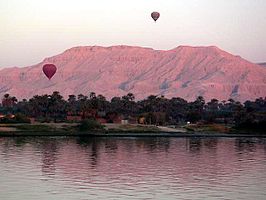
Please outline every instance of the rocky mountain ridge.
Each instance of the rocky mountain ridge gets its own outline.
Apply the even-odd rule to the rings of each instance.
[[[21,68],[17,67],[11,68],[7,68],[0,70],[0,96],[8,93],[20,99],[25,98],[29,98],[37,94],[49,94],[54,91],[58,91],[66,98],[71,94],[77,95],[81,93],[87,95],[92,91],[110,98],[124,95],[130,92],[134,94],[137,99],[143,99],[150,95],[163,95],[170,98],[178,96],[190,101],[194,100],[198,95],[202,96],[207,100],[214,98],[221,100],[226,100],[230,98],[241,101],[250,100],[266,96],[266,68],[248,61],[238,56],[235,56],[220,49],[214,46],[204,47],[198,47],[182,46],[169,50],[156,50],[148,48],[121,45],[118,46],[105,47],[95,46],[76,47],[69,49],[58,55],[52,57],[46,58],[38,64],[32,66]],[[57,72],[50,82],[42,72],[42,66],[47,63],[54,63],[57,67]]]

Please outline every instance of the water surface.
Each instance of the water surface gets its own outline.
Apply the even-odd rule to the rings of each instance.
[[[42,199],[62,199],[66,200],[81,199],[180,199],[250,199],[262,200],[266,199],[266,139],[246,138],[207,138],[203,139],[195,138],[77,138],[59,137],[39,138],[22,137],[18,138],[0,138],[0,200],[23,199],[31,200]]]

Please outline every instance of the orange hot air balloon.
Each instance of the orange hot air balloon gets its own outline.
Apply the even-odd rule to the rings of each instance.
[[[159,19],[160,15],[160,13],[158,12],[153,12],[152,11],[151,16],[155,22]]]
[[[57,69],[55,65],[53,64],[45,64],[43,67],[43,71],[46,76],[49,80],[53,77],[56,72]]]

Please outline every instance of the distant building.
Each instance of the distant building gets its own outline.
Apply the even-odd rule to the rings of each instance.
[[[129,120],[121,120],[121,124],[125,125],[130,123],[127,121]]]
[[[146,118],[145,117],[141,117],[138,119],[138,123],[141,124],[146,124]]]
[[[105,123],[107,123],[107,120],[105,118],[101,118],[97,117],[96,120],[98,122],[102,124]]]
[[[31,124],[35,123],[36,121],[36,119],[32,117],[29,118]]]
[[[76,122],[78,122],[82,120],[82,118],[83,117],[79,116],[75,115],[77,116],[67,115],[67,118],[66,116],[67,121]]]
[[[107,113],[106,116],[107,123],[121,123],[122,120],[122,116],[115,112],[109,112],[111,113]]]

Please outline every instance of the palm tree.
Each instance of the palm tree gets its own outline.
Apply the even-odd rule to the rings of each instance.
[[[101,111],[107,111],[107,109],[109,105],[109,103],[104,96],[100,94],[101,95],[96,96],[98,97],[96,98],[98,103],[97,104],[97,109]]]
[[[65,101],[58,91],[54,91],[52,95],[49,95],[49,107],[48,107],[50,115],[53,117],[55,122],[56,122],[58,118],[63,118],[65,117],[66,105],[67,105]]]
[[[188,109],[188,103],[187,101],[183,99],[178,97],[175,97],[170,100],[169,101],[169,106],[167,108],[167,112],[171,118],[172,118],[173,122],[181,122],[185,121],[185,119]]]
[[[78,108],[77,105],[77,100],[75,95],[69,95],[67,106],[67,111],[71,113],[72,115],[76,115],[77,113]]]
[[[91,92],[89,96],[91,100],[92,99],[95,99],[96,97],[96,93],[95,92]]]
[[[16,97],[13,97],[8,94],[5,94],[3,100],[2,98],[2,103],[3,107],[9,107],[10,108],[14,106],[17,102],[18,101]]]
[[[126,115],[126,117],[129,117],[131,115],[135,115],[136,111],[137,113],[137,109],[136,102],[134,100],[135,98],[133,94],[131,93],[126,94],[128,95],[122,96],[121,104],[122,102],[121,106],[123,111],[122,110],[122,114]]]
[[[216,99],[211,99],[211,101],[207,103],[208,104],[204,107],[206,108],[205,111],[206,117],[208,121],[212,122],[216,119],[214,118],[217,118],[219,113],[218,114],[219,110],[219,101]]]
[[[187,117],[188,120],[194,122],[198,121],[202,119],[204,109],[205,101],[203,97],[201,96],[199,96],[194,102],[190,102],[189,104],[189,108],[188,112]]]
[[[34,117],[43,117],[47,119],[48,118],[49,108],[49,97],[48,95],[44,95],[40,96],[39,95],[35,95],[33,98],[29,99],[28,106],[28,114],[29,114]]]
[[[119,97],[114,97],[111,99],[110,106],[110,112],[114,112],[121,113],[123,112],[122,103],[122,99]]]

